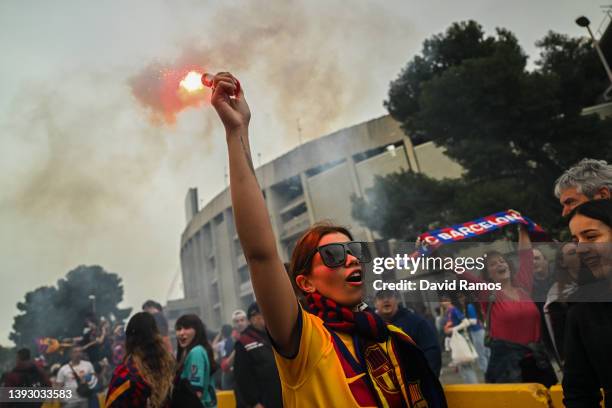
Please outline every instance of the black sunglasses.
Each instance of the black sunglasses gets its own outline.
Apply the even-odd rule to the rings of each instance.
[[[304,268],[308,266],[314,256],[317,252],[319,253],[323,262],[327,267],[334,268],[345,265],[347,253],[353,255],[361,263],[366,263],[371,262],[371,255],[366,242],[354,241],[343,243],[334,243],[323,245],[317,248],[309,255],[304,263]]]

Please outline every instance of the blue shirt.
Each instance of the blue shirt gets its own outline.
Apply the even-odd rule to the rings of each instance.
[[[452,307],[449,311],[450,318],[452,322],[453,327],[459,325],[465,318],[470,319],[476,319],[477,323],[476,325],[472,325],[468,327],[468,331],[478,331],[484,329],[478,320],[478,316],[475,308],[473,304],[469,303],[467,306],[466,311],[467,317],[458,307]]]
[[[185,360],[181,374],[181,378],[187,379],[190,383],[194,390],[202,393],[201,402],[206,407],[214,407],[215,403],[214,388],[212,384],[210,369],[210,364],[206,350],[201,345],[197,345],[190,350]]]

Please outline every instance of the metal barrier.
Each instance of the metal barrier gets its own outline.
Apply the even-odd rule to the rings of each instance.
[[[456,384],[444,386],[449,408],[488,408],[492,407],[501,408],[512,408],[516,407],[527,408],[563,408],[563,393],[561,385],[555,385],[548,389],[539,384]],[[217,391],[218,408],[236,408],[234,391]],[[41,408],[60,408],[60,401],[44,402]],[[98,397],[101,408],[104,408],[105,393],[99,393]],[[602,399],[601,408],[605,407]]]
[[[461,408],[465,407],[476,408],[488,408],[492,407],[501,408],[511,408],[515,407],[528,408],[550,408],[550,399],[548,391],[543,385],[539,384],[457,384],[455,385],[448,385],[444,387],[449,408]]]
[[[519,384],[457,384],[444,386],[449,408],[488,408],[492,407],[501,408],[513,408],[517,407],[526,408],[563,408],[563,393],[561,385],[555,385],[548,389],[540,384],[523,383]],[[235,408],[236,404],[233,391],[217,391],[218,408]],[[605,407],[602,399],[601,408]]]

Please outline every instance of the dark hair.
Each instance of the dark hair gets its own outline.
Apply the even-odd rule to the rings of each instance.
[[[221,333],[224,338],[229,338],[231,335],[233,330],[232,326],[228,324],[224,324],[221,328]]]
[[[300,275],[307,275],[311,272],[312,258],[308,261],[309,257],[318,246],[320,240],[326,235],[334,233],[340,233],[346,235],[350,240],[354,240],[352,234],[344,227],[332,224],[331,222],[321,222],[314,225],[301,236],[298,240],[292,254],[289,270],[292,284],[296,293],[302,293],[301,289],[296,285],[296,277]]]
[[[470,303],[475,308],[476,315],[478,320],[482,322],[484,321],[482,313],[481,307],[475,303],[472,296],[468,293],[459,291],[461,292],[451,292],[450,298],[452,305],[462,312],[466,319],[467,317],[467,308]],[[460,302],[458,297],[463,296],[465,300],[465,304],[463,306]]]
[[[612,199],[600,199],[598,200],[594,200],[583,203],[572,210],[568,217],[568,224],[575,215],[579,214],[600,221],[612,229]]]
[[[261,314],[261,312],[258,304],[256,303],[258,302],[254,302],[248,307],[247,312],[247,318],[250,320],[253,316],[257,314]]]
[[[162,343],[158,344],[157,339],[161,339],[154,317],[150,314],[145,312],[139,312],[132,317],[128,323],[125,334],[126,336],[125,344],[126,348],[126,355],[134,354],[141,350],[143,356],[149,356],[153,357],[161,354],[158,348]],[[151,358],[151,364],[155,365],[155,358]],[[145,362],[149,365],[149,360]]]
[[[183,357],[186,356],[193,347],[200,345],[206,350],[210,364],[210,373],[216,372],[217,364],[215,360],[213,351],[206,334],[207,332],[206,327],[199,317],[194,314],[187,314],[179,317],[175,324],[175,329],[177,330],[181,328],[192,328],[195,332],[195,336],[192,342],[185,348],[181,347],[177,339],[177,361],[181,362]]]
[[[161,313],[163,310],[163,308],[161,304],[153,300],[147,300],[142,306],[142,310],[144,310],[148,308],[155,308],[159,310]]]
[[[22,348],[17,351],[17,359],[20,361],[29,361],[31,358],[31,353],[29,349],[27,348]]]
[[[134,315],[128,323],[126,330],[126,338],[125,342],[126,350],[126,359],[132,357],[138,369],[146,380],[151,385],[153,406],[160,406],[166,398],[172,387],[172,377],[175,367],[175,363],[172,356],[168,351],[159,332],[155,319],[150,313],[144,312],[139,312]]]
[[[515,272],[514,266],[512,262],[507,258],[507,256],[496,250],[487,251],[484,255],[485,257],[485,267],[482,271],[483,277],[486,281],[492,281],[488,271],[488,266],[489,260],[493,257],[500,257],[508,264],[510,271],[510,276],[514,276]]]

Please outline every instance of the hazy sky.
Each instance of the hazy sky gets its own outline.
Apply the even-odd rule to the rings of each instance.
[[[382,115],[388,84],[420,49],[423,40],[446,29],[452,22],[475,18],[490,34],[497,25],[513,31],[528,54],[536,59],[534,42],[550,30],[575,35],[586,34],[573,21],[581,13],[589,17],[597,26],[603,17],[600,7],[606,0],[559,1],[442,0],[328,1],[187,1],[154,0],[97,2],[4,0],[0,4],[0,265],[3,281],[0,291],[0,343],[7,345],[16,303],[37,286],[52,285],[75,266],[98,264],[124,278],[125,306],[138,307],[147,297],[166,302],[173,275],[179,270],[179,237],[185,225],[183,205],[187,188],[197,186],[203,204],[224,188],[225,148],[222,128],[209,105],[184,110],[173,125],[154,123],[149,112],[134,97],[129,83],[151,64],[197,63],[210,70],[230,70],[240,78],[253,113],[251,146],[264,163],[297,145],[297,118],[305,140]]]

